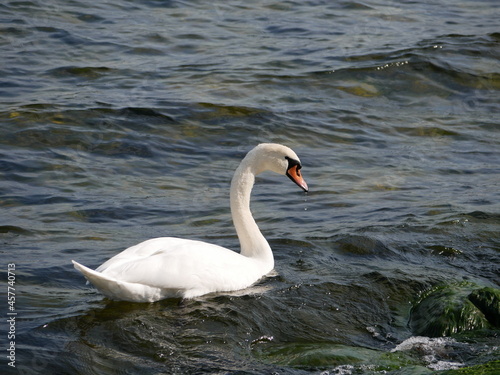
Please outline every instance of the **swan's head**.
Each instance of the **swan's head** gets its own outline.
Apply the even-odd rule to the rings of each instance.
[[[247,154],[253,159],[253,163],[255,168],[256,174],[269,170],[279,174],[288,176],[290,179],[305,191],[308,192],[308,186],[302,176],[301,171],[302,166],[300,160],[294,151],[287,147],[279,144],[264,143],[258,145]]]

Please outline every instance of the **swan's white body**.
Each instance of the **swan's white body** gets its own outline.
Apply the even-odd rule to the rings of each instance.
[[[251,192],[256,174],[268,170],[287,175],[304,190],[308,188],[299,171],[301,167],[298,157],[290,148],[276,144],[261,144],[249,152],[236,171],[232,180],[230,194],[231,209],[233,220],[240,242],[241,249],[240,253],[212,244],[199,241],[167,237],[151,239],[129,248],[108,260],[94,271],[74,261],[74,266],[103,294],[111,299],[138,302],[152,302],[171,297],[192,298],[214,292],[227,292],[247,288],[274,269],[274,258],[270,247],[253,218],[249,206]]]

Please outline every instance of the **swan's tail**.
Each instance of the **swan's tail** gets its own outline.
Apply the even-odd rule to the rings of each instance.
[[[161,291],[157,288],[152,288],[141,284],[133,283],[117,280],[102,273],[95,271],[72,260],[75,268],[82,273],[87,280],[103,294],[110,299],[135,302],[146,302],[153,301]]]

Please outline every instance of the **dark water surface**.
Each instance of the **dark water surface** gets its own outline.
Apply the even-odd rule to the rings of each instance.
[[[2,284],[1,314],[1,373],[44,374],[423,374],[499,360],[498,330],[479,331],[468,337],[417,337],[410,323],[412,306],[423,292],[438,285],[468,282],[479,287],[499,288],[500,240],[500,38],[498,1],[223,1],[97,1],[5,1],[0,4],[0,181]],[[280,142],[293,148],[302,160],[310,192],[306,196],[284,177],[265,174],[257,180],[251,208],[276,257],[276,274],[241,294],[209,296],[180,304],[172,299],[151,304],[110,302],[89,287],[71,265],[72,258],[94,268],[122,249],[152,237],[173,236],[199,239],[238,249],[229,211],[229,180],[244,153],[260,142]],[[16,368],[8,367],[7,282],[8,264],[15,264]]]

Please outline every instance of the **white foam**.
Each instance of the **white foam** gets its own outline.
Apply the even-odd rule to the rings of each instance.
[[[427,367],[433,370],[443,370],[456,369],[464,366],[464,364],[460,362],[456,362],[449,360],[449,353],[455,348],[460,347],[467,344],[460,343],[448,337],[437,338],[433,338],[418,336],[411,337],[401,343],[391,350],[391,352],[406,351],[414,351],[418,353],[426,364]]]
[[[341,365],[336,367],[330,372],[326,371],[321,373],[320,375],[352,375],[354,370],[355,370],[354,366],[350,365]]]
[[[411,350],[417,348],[432,348],[432,347],[448,345],[457,341],[450,338],[445,337],[439,338],[432,338],[420,336],[415,336],[407,339],[395,347],[391,352],[404,351]]]
[[[436,361],[428,364],[427,367],[433,370],[438,371],[456,369],[460,368],[464,366],[464,364],[459,362],[441,361]]]

